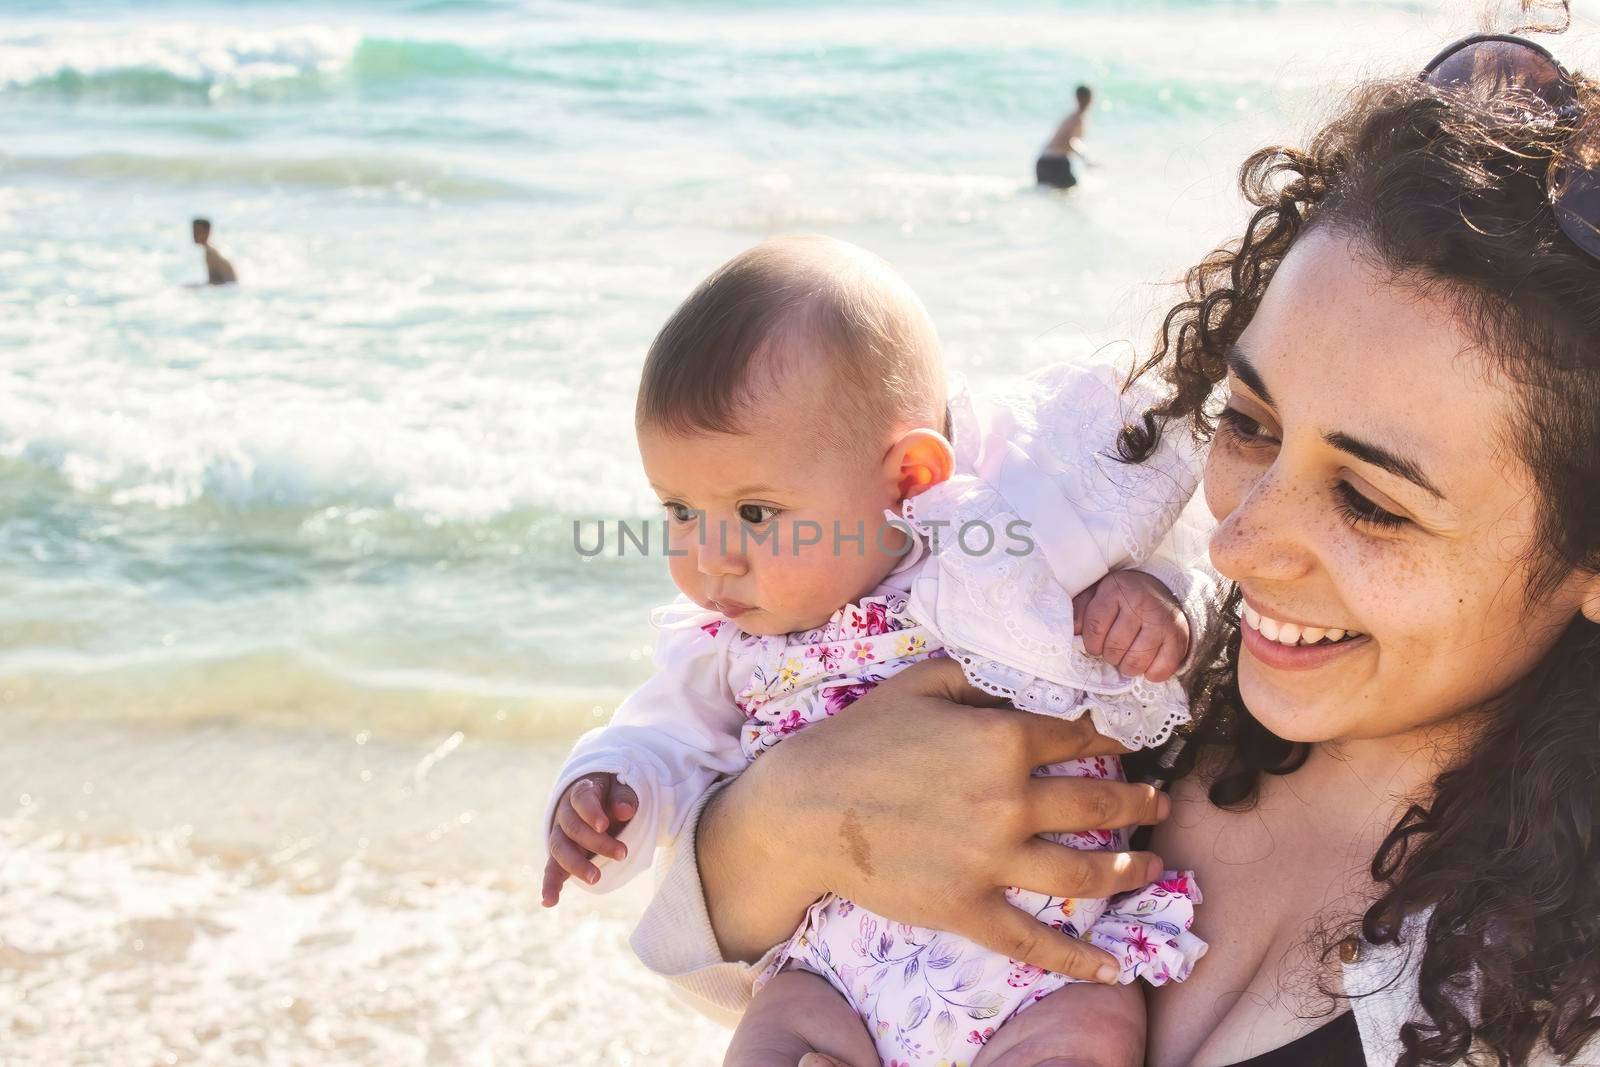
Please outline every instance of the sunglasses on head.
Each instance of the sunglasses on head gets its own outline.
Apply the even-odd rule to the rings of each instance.
[[[1576,82],[1550,52],[1532,41],[1512,35],[1482,34],[1467,37],[1445,48],[1428,63],[1419,76],[1427,84],[1442,89],[1482,95],[1520,94],[1532,105],[1546,108],[1557,121],[1571,121],[1580,113]],[[1561,231],[1589,256],[1600,259],[1600,174],[1559,153],[1552,161],[1546,180],[1547,195]]]

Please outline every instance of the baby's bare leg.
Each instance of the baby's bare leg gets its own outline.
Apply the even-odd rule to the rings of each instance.
[[[724,1062],[724,1067],[795,1067],[808,1052],[820,1052],[849,1067],[879,1067],[875,1046],[860,1018],[842,995],[819,975],[800,971],[783,971],[766,984],[752,1000],[732,1038]]]
[[[1145,1061],[1146,1025],[1144,991],[1139,984],[1112,987],[1089,983],[1066,985],[1004,1022],[973,1061],[973,1067],[1140,1067]]]

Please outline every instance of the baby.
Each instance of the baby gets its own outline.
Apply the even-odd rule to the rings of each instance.
[[[605,893],[648,866],[655,846],[673,841],[704,790],[810,724],[842,711],[879,681],[929,657],[953,656],[974,685],[1027,711],[1075,718],[1089,713],[1099,731],[1135,749],[1161,743],[1188,715],[1182,689],[1170,680],[1187,656],[1186,571],[1153,554],[1196,486],[1198,458],[1180,441],[1138,466],[1113,459],[1117,432],[1148,398],[1126,395],[1109,367],[1061,365],[1035,375],[1018,394],[993,405],[947,395],[936,333],[919,299],[883,261],[839,240],[797,236],[768,241],[726,263],[694,292],[662,329],[647,358],[635,416],[647,478],[665,507],[670,574],[684,598],[656,612],[658,673],[621,705],[611,724],[582,738],[560,774],[545,821],[549,850],[543,897],[553,906],[568,876]],[[856,1065],[966,1063],[1012,1015],[1070,982],[950,934],[891,922],[832,895],[817,901],[756,983],[754,1006],[735,1035],[728,1062],[792,1066],[814,1049]],[[1187,874],[1177,874],[1114,901],[1054,898],[1013,888],[1007,899],[1047,923],[1109,951],[1121,964],[1107,984],[1184,979],[1206,946],[1188,930],[1199,895]],[[1040,768],[1037,773],[1121,779],[1118,761],[1099,757]],[[1124,847],[1121,833],[1061,834],[1060,843],[1085,850]],[[1121,1051],[1117,1063],[1141,1058],[1139,1047]]]

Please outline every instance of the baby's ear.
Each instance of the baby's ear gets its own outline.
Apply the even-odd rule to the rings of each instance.
[[[914,497],[932,486],[948,480],[953,473],[954,465],[953,447],[944,436],[931,429],[921,428],[906,432],[890,450],[887,458],[888,472],[896,485],[900,500]]]

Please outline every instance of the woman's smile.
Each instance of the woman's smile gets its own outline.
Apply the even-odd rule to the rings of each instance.
[[[1279,620],[1260,611],[1246,599],[1241,600],[1240,614],[1243,649],[1266,666],[1286,670],[1305,670],[1317,668],[1356,649],[1371,644],[1368,636],[1357,631],[1333,626],[1320,626]]]

